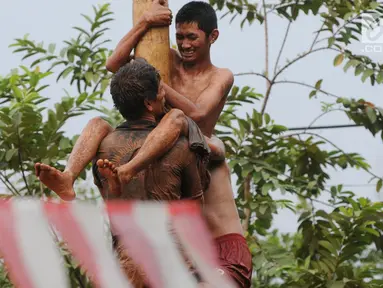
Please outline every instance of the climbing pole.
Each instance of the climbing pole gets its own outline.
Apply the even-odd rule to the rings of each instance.
[[[145,59],[152,65],[159,70],[162,80],[167,84],[169,84],[170,74],[170,51],[169,28],[168,26],[164,27],[155,27],[150,29],[143,37],[136,47],[135,52],[135,57],[141,57]],[[152,4],[152,0],[133,0],[133,24],[136,24],[145,11],[149,9]],[[168,7],[168,0],[165,0],[165,6]]]

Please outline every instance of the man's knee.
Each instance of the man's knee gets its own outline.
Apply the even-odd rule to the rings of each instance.
[[[174,108],[172,109],[168,112],[168,117],[173,121],[180,121],[184,119],[185,117],[185,115],[183,111],[179,109]]]
[[[186,117],[183,111],[182,110],[173,108],[167,114],[168,120],[173,128],[177,128],[181,129],[183,127],[185,119],[187,119],[184,117]]]

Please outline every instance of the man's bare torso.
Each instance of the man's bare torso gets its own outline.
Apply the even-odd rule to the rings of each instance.
[[[210,167],[211,178],[210,185],[204,196],[204,214],[213,237],[218,237],[226,234],[233,233],[243,234],[243,232],[233,194],[230,179],[230,170],[226,162],[222,162]],[[218,68],[212,65],[209,69],[196,75],[191,75],[185,72],[183,65],[177,54],[173,51],[175,57],[172,62],[173,64],[171,78],[171,82],[172,88],[182,95],[186,97],[195,104],[202,93],[202,92],[208,88],[214,78],[219,78],[219,74],[227,69]],[[222,97],[222,99],[213,112],[201,123],[197,123],[203,134],[209,137],[213,134],[214,128],[222,111],[227,97]]]
[[[202,93],[202,92],[208,88],[212,81],[212,79],[216,77],[226,69],[219,68],[212,65],[211,67],[204,71],[199,73],[196,75],[192,75],[186,72],[183,66],[182,62],[177,53],[173,50],[174,57],[172,61],[173,65],[171,72],[171,87],[176,91],[187,98],[195,104]],[[197,123],[199,127],[203,134],[209,137],[213,134],[214,128],[218,120],[220,114],[225,104],[226,97],[223,97],[220,103],[215,109],[203,122]]]

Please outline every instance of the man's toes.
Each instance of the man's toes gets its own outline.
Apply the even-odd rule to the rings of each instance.
[[[99,161],[98,159],[96,163],[99,168],[103,168],[104,166],[104,160],[103,159],[99,159]]]
[[[112,170],[113,170],[114,164],[113,163],[109,161],[108,166],[109,169]]]
[[[51,170],[51,167],[50,166],[43,163],[41,163],[40,166],[40,170],[44,170],[47,171]]]

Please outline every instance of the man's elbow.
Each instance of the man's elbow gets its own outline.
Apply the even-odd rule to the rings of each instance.
[[[206,116],[205,114],[200,112],[200,111],[197,110],[192,112],[188,115],[194,122],[198,123],[202,122],[205,118],[206,120]]]
[[[103,137],[106,137],[109,133],[113,131],[113,127],[106,121],[102,118],[100,117],[96,117],[89,120],[89,121],[87,125],[96,129],[97,133]]]
[[[206,138],[208,144],[211,150],[211,160],[214,161],[224,161],[225,159],[225,153],[226,155],[225,147],[224,143],[217,137],[213,135],[212,136],[211,138]]]
[[[106,62],[106,68],[109,72],[116,73],[116,72],[118,69],[118,68],[115,62],[110,58],[108,58]]]

